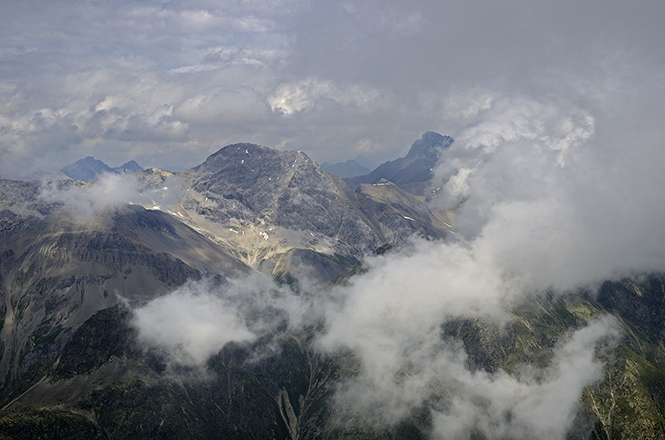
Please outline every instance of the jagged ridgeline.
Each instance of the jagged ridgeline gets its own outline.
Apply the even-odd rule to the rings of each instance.
[[[51,184],[0,180],[0,369],[1,387],[0,438],[80,438],[395,439],[436,437],[437,414],[445,414],[464,394],[443,379],[423,387],[427,396],[388,422],[377,423],[376,413],[355,411],[340,391],[366,373],[361,359],[351,350],[322,350],[320,339],[331,330],[317,308],[337,306],[345,291],[393,253],[412,252],[411,236],[431,241],[454,240],[455,213],[435,209],[426,201],[425,190],[433,168],[453,139],[430,132],[414,143],[406,157],[381,165],[370,174],[347,180],[325,171],[301,151],[279,151],[252,144],[227,145],[198,166],[178,174],[154,169],[136,171],[131,190],[109,177],[90,182],[66,181]],[[597,291],[529,295],[509,310],[506,320],[442,317],[436,332],[442,346],[456,347],[465,354],[463,365],[473,375],[520,377],[526,371],[548,372],[571,335],[603,316],[615,316],[621,335],[595,346],[594,358],[604,366],[601,380],[584,387],[567,430],[566,439],[665,438],[665,275],[644,274],[637,277],[605,282]],[[236,292],[244,279],[268,278],[270,284],[255,284],[266,293],[253,300],[229,293],[223,303],[246,312],[241,318],[253,336],[224,343],[201,362],[181,361],[166,347],[147,343],[137,323],[136,311],[160,298],[201,285],[214,292]],[[418,380],[419,368],[406,366],[389,380],[398,389]],[[103,203],[97,198],[108,185],[134,203]],[[472,438],[512,437],[479,428],[470,432]],[[167,318],[167,326],[177,327],[175,308]],[[515,414],[505,413],[496,425],[507,425]],[[301,320],[293,321],[299,306]]]

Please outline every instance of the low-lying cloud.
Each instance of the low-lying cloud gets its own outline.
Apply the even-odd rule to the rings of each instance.
[[[270,344],[272,338],[294,329],[300,329],[317,318],[311,311],[313,306],[310,301],[296,295],[287,287],[276,285],[270,277],[255,273],[242,278],[232,279],[222,284],[207,279],[197,282],[190,282],[168,294],[151,301],[134,309],[134,324],[139,331],[139,340],[161,349],[169,362],[190,366],[203,366],[209,358],[220,351],[229,342],[244,343],[263,338]],[[256,358],[262,353],[255,353]]]
[[[596,359],[596,349],[600,343],[618,337],[617,325],[612,318],[604,318],[592,322],[586,327],[573,333],[568,341],[557,349],[551,366],[543,371],[528,368],[520,376],[511,376],[502,371],[492,374],[482,371],[470,372],[463,364],[464,355],[454,356],[441,356],[438,372],[440,381],[449,385],[450,400],[444,403],[446,410],[433,410],[434,419],[433,436],[437,438],[454,439],[469,439],[474,432],[480,432],[489,438],[506,438],[525,439],[536,438],[563,439],[573,424],[578,409],[583,388],[601,380],[603,376],[604,364]]]
[[[143,307],[136,309],[134,313],[136,324],[140,330],[140,338],[144,341],[166,350],[172,359],[183,365],[202,365],[211,356],[217,353],[229,342],[248,342],[256,339],[256,335],[249,329],[234,307],[222,298],[209,292],[202,292],[190,284],[152,301]]]
[[[528,99],[496,99],[490,108],[480,112],[475,123],[460,133],[452,147],[445,151],[436,170],[433,185],[439,191],[434,203],[441,207],[457,210],[458,231],[480,254],[485,255],[535,288],[553,288],[564,290],[637,271],[657,270],[665,265],[665,254],[659,245],[665,237],[665,229],[657,221],[665,212],[662,207],[665,200],[659,188],[664,179],[656,163],[662,159],[660,149],[636,132],[635,141],[615,136],[615,123],[560,101],[538,102]]]
[[[82,221],[91,220],[95,214],[108,209],[134,203],[148,202],[151,195],[139,193],[137,179],[131,175],[119,175],[107,173],[102,175],[97,179],[88,183],[78,183],[71,181],[47,182],[43,183],[39,198],[46,202],[63,204],[76,219]]]

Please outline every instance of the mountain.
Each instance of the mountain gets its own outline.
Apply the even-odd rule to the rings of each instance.
[[[370,169],[362,165],[354,159],[350,159],[342,163],[338,163],[330,164],[326,162],[321,165],[321,168],[327,171],[334,173],[340,177],[345,178],[357,176],[364,175],[370,172]]]
[[[198,166],[179,173],[150,169],[137,172],[136,204],[104,205],[88,216],[75,212],[68,202],[96,191],[101,182],[65,181],[50,184],[0,179],[0,439],[81,438],[378,439],[423,439],[435,436],[435,426],[448,408],[481,407],[480,425],[491,428],[525,416],[517,413],[525,388],[540,387],[556,400],[544,407],[562,412],[562,401],[570,400],[569,383],[557,382],[557,365],[574,356],[562,348],[599,318],[611,318],[619,331],[594,347],[584,347],[586,355],[605,366],[597,379],[582,389],[564,439],[665,438],[665,274],[654,272],[598,284],[598,291],[534,292],[509,305],[499,321],[491,317],[449,318],[430,330],[438,345],[431,350],[453,351],[466,378],[426,380],[428,367],[407,362],[386,380],[403,395],[391,397],[415,402],[409,410],[391,413],[388,421],[377,423],[373,407],[367,419],[349,410],[369,398],[353,385],[369,369],[351,347],[322,351],[320,339],[331,331],[331,325],[315,311],[325,303],[334,313],[356,298],[343,296],[344,289],[376,288],[372,293],[381,298],[391,286],[364,275],[387,265],[394,256],[422,251],[411,243],[415,234],[429,243],[444,239],[461,248],[467,245],[454,234],[453,213],[439,211],[408,190],[424,183],[429,167],[453,139],[427,132],[404,158],[381,165],[382,172],[353,188],[299,151],[280,151],[249,143],[224,146]],[[242,322],[256,337],[224,344],[199,364],[182,363],[164,346],[147,344],[136,323],[142,306],[165,303],[176,291],[202,300],[203,308],[214,312],[209,322],[200,315],[192,316],[199,337],[176,344],[178,350],[234,332],[224,310],[244,310]],[[480,386],[472,400],[463,393],[465,379],[502,387],[518,383],[518,393],[505,397],[509,408],[495,418],[491,393]],[[388,331],[412,300],[411,286],[428,280],[404,279],[395,307],[386,307],[384,320],[370,324]],[[163,307],[161,330],[175,335],[188,332],[178,320],[186,301]],[[393,347],[376,342],[379,371]],[[481,439],[504,435],[478,429],[470,437]],[[221,312],[206,292],[220,292]],[[359,340],[370,336],[372,328],[357,336],[350,325],[348,331]],[[412,395],[414,389],[427,394],[420,401]],[[387,384],[377,381],[369,385],[378,391]],[[239,289],[239,280],[250,280],[249,288]],[[357,313],[367,312],[374,304],[365,304]],[[461,271],[465,261],[450,261]],[[406,351],[395,355],[413,360]]]
[[[346,178],[345,182],[353,189],[358,188],[360,184],[377,183],[382,179],[388,180],[399,186],[406,191],[418,196],[423,196],[428,182],[433,176],[432,171],[438,162],[441,152],[445,149],[449,148],[453,141],[451,137],[432,132],[427,132],[419,139],[414,142],[406,156],[392,161],[385,162],[368,174],[355,177]]]
[[[81,159],[72,164],[66,166],[61,169],[62,173],[75,180],[88,181],[96,178],[103,173],[107,173],[124,174],[137,172],[143,170],[133,159],[119,167],[111,168],[103,162],[91,156],[88,156],[83,159]]]
[[[368,169],[370,172],[376,168],[376,164],[362,155],[358,155],[354,160],[362,166]]]
[[[112,168],[112,171],[116,173],[117,174],[123,174],[134,173],[143,170],[143,169],[138,163],[133,160],[132,160],[128,162],[127,162],[119,167]]]
[[[237,144],[222,148],[200,165],[180,174],[153,169],[136,172],[145,192],[154,195],[154,203],[106,208],[87,219],[78,219],[60,199],[48,199],[41,183],[0,180],[0,296],[0,316],[6,316],[0,335],[4,353],[0,361],[0,373],[6,389],[32,364],[52,358],[65,344],[75,329],[97,312],[125,301],[144,301],[162,295],[189,280],[212,276],[220,282],[227,278],[254,271],[266,273],[280,281],[296,285],[304,277],[324,284],[345,272],[366,254],[387,243],[402,243],[415,233],[434,238],[443,237],[449,228],[445,213],[436,213],[416,200],[381,198],[352,190],[338,177],[321,169],[304,153],[296,151],[279,151],[252,144]],[[48,190],[68,194],[68,190],[94,187],[95,182],[65,181]]]
[[[269,270],[273,276],[281,277],[298,268],[290,264],[283,265],[290,249],[301,249],[298,259],[287,258],[292,262],[321,261],[323,255],[330,257],[338,268],[332,272],[327,268],[324,274],[317,274],[319,266],[304,264],[320,279],[328,281],[348,269],[360,257],[389,242],[401,242],[413,234],[443,236],[450,227],[445,222],[431,216],[431,211],[423,205],[407,213],[398,206],[388,208],[385,201],[376,201],[362,193],[352,191],[338,176],[323,170],[311,159],[301,151],[280,151],[252,144],[235,144],[223,148],[206,159],[203,164],[178,174],[181,187],[177,205],[169,208],[195,227],[232,243],[232,247],[240,250],[239,257],[247,264]],[[384,214],[378,218],[373,214],[380,210]],[[303,252],[311,254],[311,258],[305,258]],[[408,216],[422,221],[408,220]]]

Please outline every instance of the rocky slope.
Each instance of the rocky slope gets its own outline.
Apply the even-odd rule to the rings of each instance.
[[[205,372],[184,369],[173,371],[158,351],[146,351],[139,342],[128,309],[115,307],[97,313],[77,330],[57,359],[32,366],[6,399],[0,415],[0,432],[17,439],[30,438],[38,433],[46,438],[60,434],[64,439],[83,435],[89,438],[229,438],[238,439],[261,438],[292,439],[319,438],[356,439],[419,439],[428,437],[432,421],[428,416],[430,405],[437,407],[456,397],[449,391],[430,401],[399,423],[389,427],[347,425],[337,418],[333,396],[336,384],[357,374],[357,362],[349,354],[321,355],[312,344],[314,335],[323,329],[314,327],[297,333],[287,332],[249,344],[230,344],[206,363]],[[441,330],[442,341],[455,341],[465,347],[469,369],[490,374],[503,370],[516,375],[526,364],[540,368],[551,363],[554,348],[573,329],[582,327],[592,318],[609,312],[606,297],[621,294],[625,289],[642,294],[631,298],[640,309],[648,307],[658,294],[654,286],[662,287],[663,277],[655,276],[646,281],[630,279],[604,286],[605,296],[595,299],[582,292],[562,297],[535,296],[512,311],[512,320],[502,327],[493,322],[475,319],[448,322]],[[665,434],[663,392],[665,380],[665,352],[635,331],[640,319],[631,309],[614,311],[624,329],[624,335],[612,351],[600,351],[596,354],[608,364],[603,381],[585,389],[574,427],[567,438],[603,439],[618,438],[647,439],[662,438]],[[257,359],[251,353],[265,353]],[[479,433],[476,438],[488,438]]]
[[[21,371],[36,362],[54,357],[74,330],[96,312],[127,300],[148,299],[167,292],[189,280],[211,273],[223,276],[232,276],[250,270],[221,247],[165,213],[146,210],[138,205],[103,211],[84,223],[73,217],[66,207],[40,201],[38,183],[0,181],[0,190],[6,195],[0,215],[2,238],[0,242],[0,352],[0,373],[6,390]]]
[[[164,199],[177,200],[162,206],[196,229],[235,249],[237,257],[247,264],[278,277],[301,270],[314,271],[316,277],[326,282],[344,272],[362,256],[387,243],[402,242],[414,234],[436,237],[442,237],[451,228],[443,213],[436,214],[410,194],[402,194],[402,202],[396,203],[369,196],[367,191],[354,192],[337,176],[323,170],[302,151],[279,151],[253,144],[237,144],[222,148],[199,166],[178,174],[171,181],[177,188],[176,196],[163,194]],[[153,189],[167,185],[168,176],[154,182],[155,171],[151,170],[139,174]],[[311,261],[328,261],[321,273],[318,265],[306,263]],[[291,258],[293,248],[298,249],[299,259]],[[304,268],[296,262],[304,263]]]

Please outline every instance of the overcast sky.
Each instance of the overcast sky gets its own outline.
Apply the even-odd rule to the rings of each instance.
[[[374,0],[329,2],[300,0],[172,1],[7,1],[0,2],[0,177],[11,178],[52,170],[91,154],[113,167],[135,158],[142,166],[176,170],[195,166],[220,147],[235,142],[252,142],[283,149],[302,149],[317,161],[342,161],[362,154],[378,163],[404,154],[412,142],[429,129],[453,136],[477,122],[478,113],[508,99],[544,100],[592,116],[596,131],[625,140],[642,139],[660,149],[665,111],[665,3],[658,1],[430,1]]]

